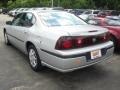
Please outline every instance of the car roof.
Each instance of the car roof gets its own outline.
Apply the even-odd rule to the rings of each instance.
[[[55,10],[27,10],[29,11],[24,11],[21,13],[30,13],[28,12],[35,13],[42,13],[55,12],[65,12],[67,11]]]

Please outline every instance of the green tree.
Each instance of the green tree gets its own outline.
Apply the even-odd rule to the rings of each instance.
[[[54,6],[61,6],[65,8],[88,8],[95,9],[93,8],[102,9],[114,9],[119,10],[120,8],[120,0],[54,0]],[[50,1],[52,0],[1,0],[0,2],[0,6],[8,7],[9,8],[24,7],[50,7],[52,2]]]

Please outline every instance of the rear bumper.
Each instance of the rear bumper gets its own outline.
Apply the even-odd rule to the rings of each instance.
[[[85,52],[85,51],[78,54],[79,53],[75,54],[72,54],[68,55],[67,52],[65,56],[62,54],[60,55],[47,52],[43,50],[42,51],[42,55],[43,53],[42,58],[42,64],[54,69],[61,72],[68,72],[73,71],[77,69],[83,68],[97,63],[108,59],[109,58],[113,55],[114,47],[113,48],[113,43],[109,42],[108,43],[110,44],[103,48],[98,47],[94,48],[94,50],[101,49],[102,55],[102,57],[92,60],[90,56],[90,52],[92,51],[92,47],[91,50]],[[65,53],[64,50],[63,52]]]

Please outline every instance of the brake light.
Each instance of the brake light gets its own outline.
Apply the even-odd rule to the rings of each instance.
[[[66,37],[62,37],[57,41],[55,49],[62,50],[71,49],[79,47],[82,47],[83,45],[82,46],[83,42],[83,41],[81,37],[74,37],[64,36]]]
[[[108,33],[107,33],[100,37],[100,38],[102,42],[109,41],[111,36],[110,35],[109,31]]]
[[[72,48],[73,47],[72,43],[73,45],[72,38],[70,37],[60,37],[59,40],[58,40],[55,48],[59,50],[68,49]]]
[[[110,33],[105,33],[104,35],[98,36],[85,37],[75,36],[64,36],[59,38],[56,44],[55,49],[60,50],[66,50],[70,49],[79,48],[92,45],[100,43],[106,42],[110,40]]]
[[[64,40],[63,42],[62,40],[61,47],[63,49],[69,49],[73,47],[73,45],[72,40]]]
[[[76,40],[74,41],[75,43],[75,47],[82,47],[84,42],[84,39],[81,37],[77,37],[73,40]]]

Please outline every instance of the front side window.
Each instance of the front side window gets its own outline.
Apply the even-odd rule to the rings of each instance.
[[[67,26],[82,25],[86,25],[87,23],[82,20],[74,15],[66,12],[47,12],[49,13],[46,12],[44,13],[39,13],[39,16],[41,20],[45,25],[50,26]]]
[[[13,18],[12,25],[17,26],[19,26],[19,23],[21,18],[23,14],[18,14],[14,19]]]
[[[33,14],[31,13],[22,13],[18,15],[13,21],[13,25],[25,27],[29,26],[28,27],[32,26],[35,22],[35,18]]]

